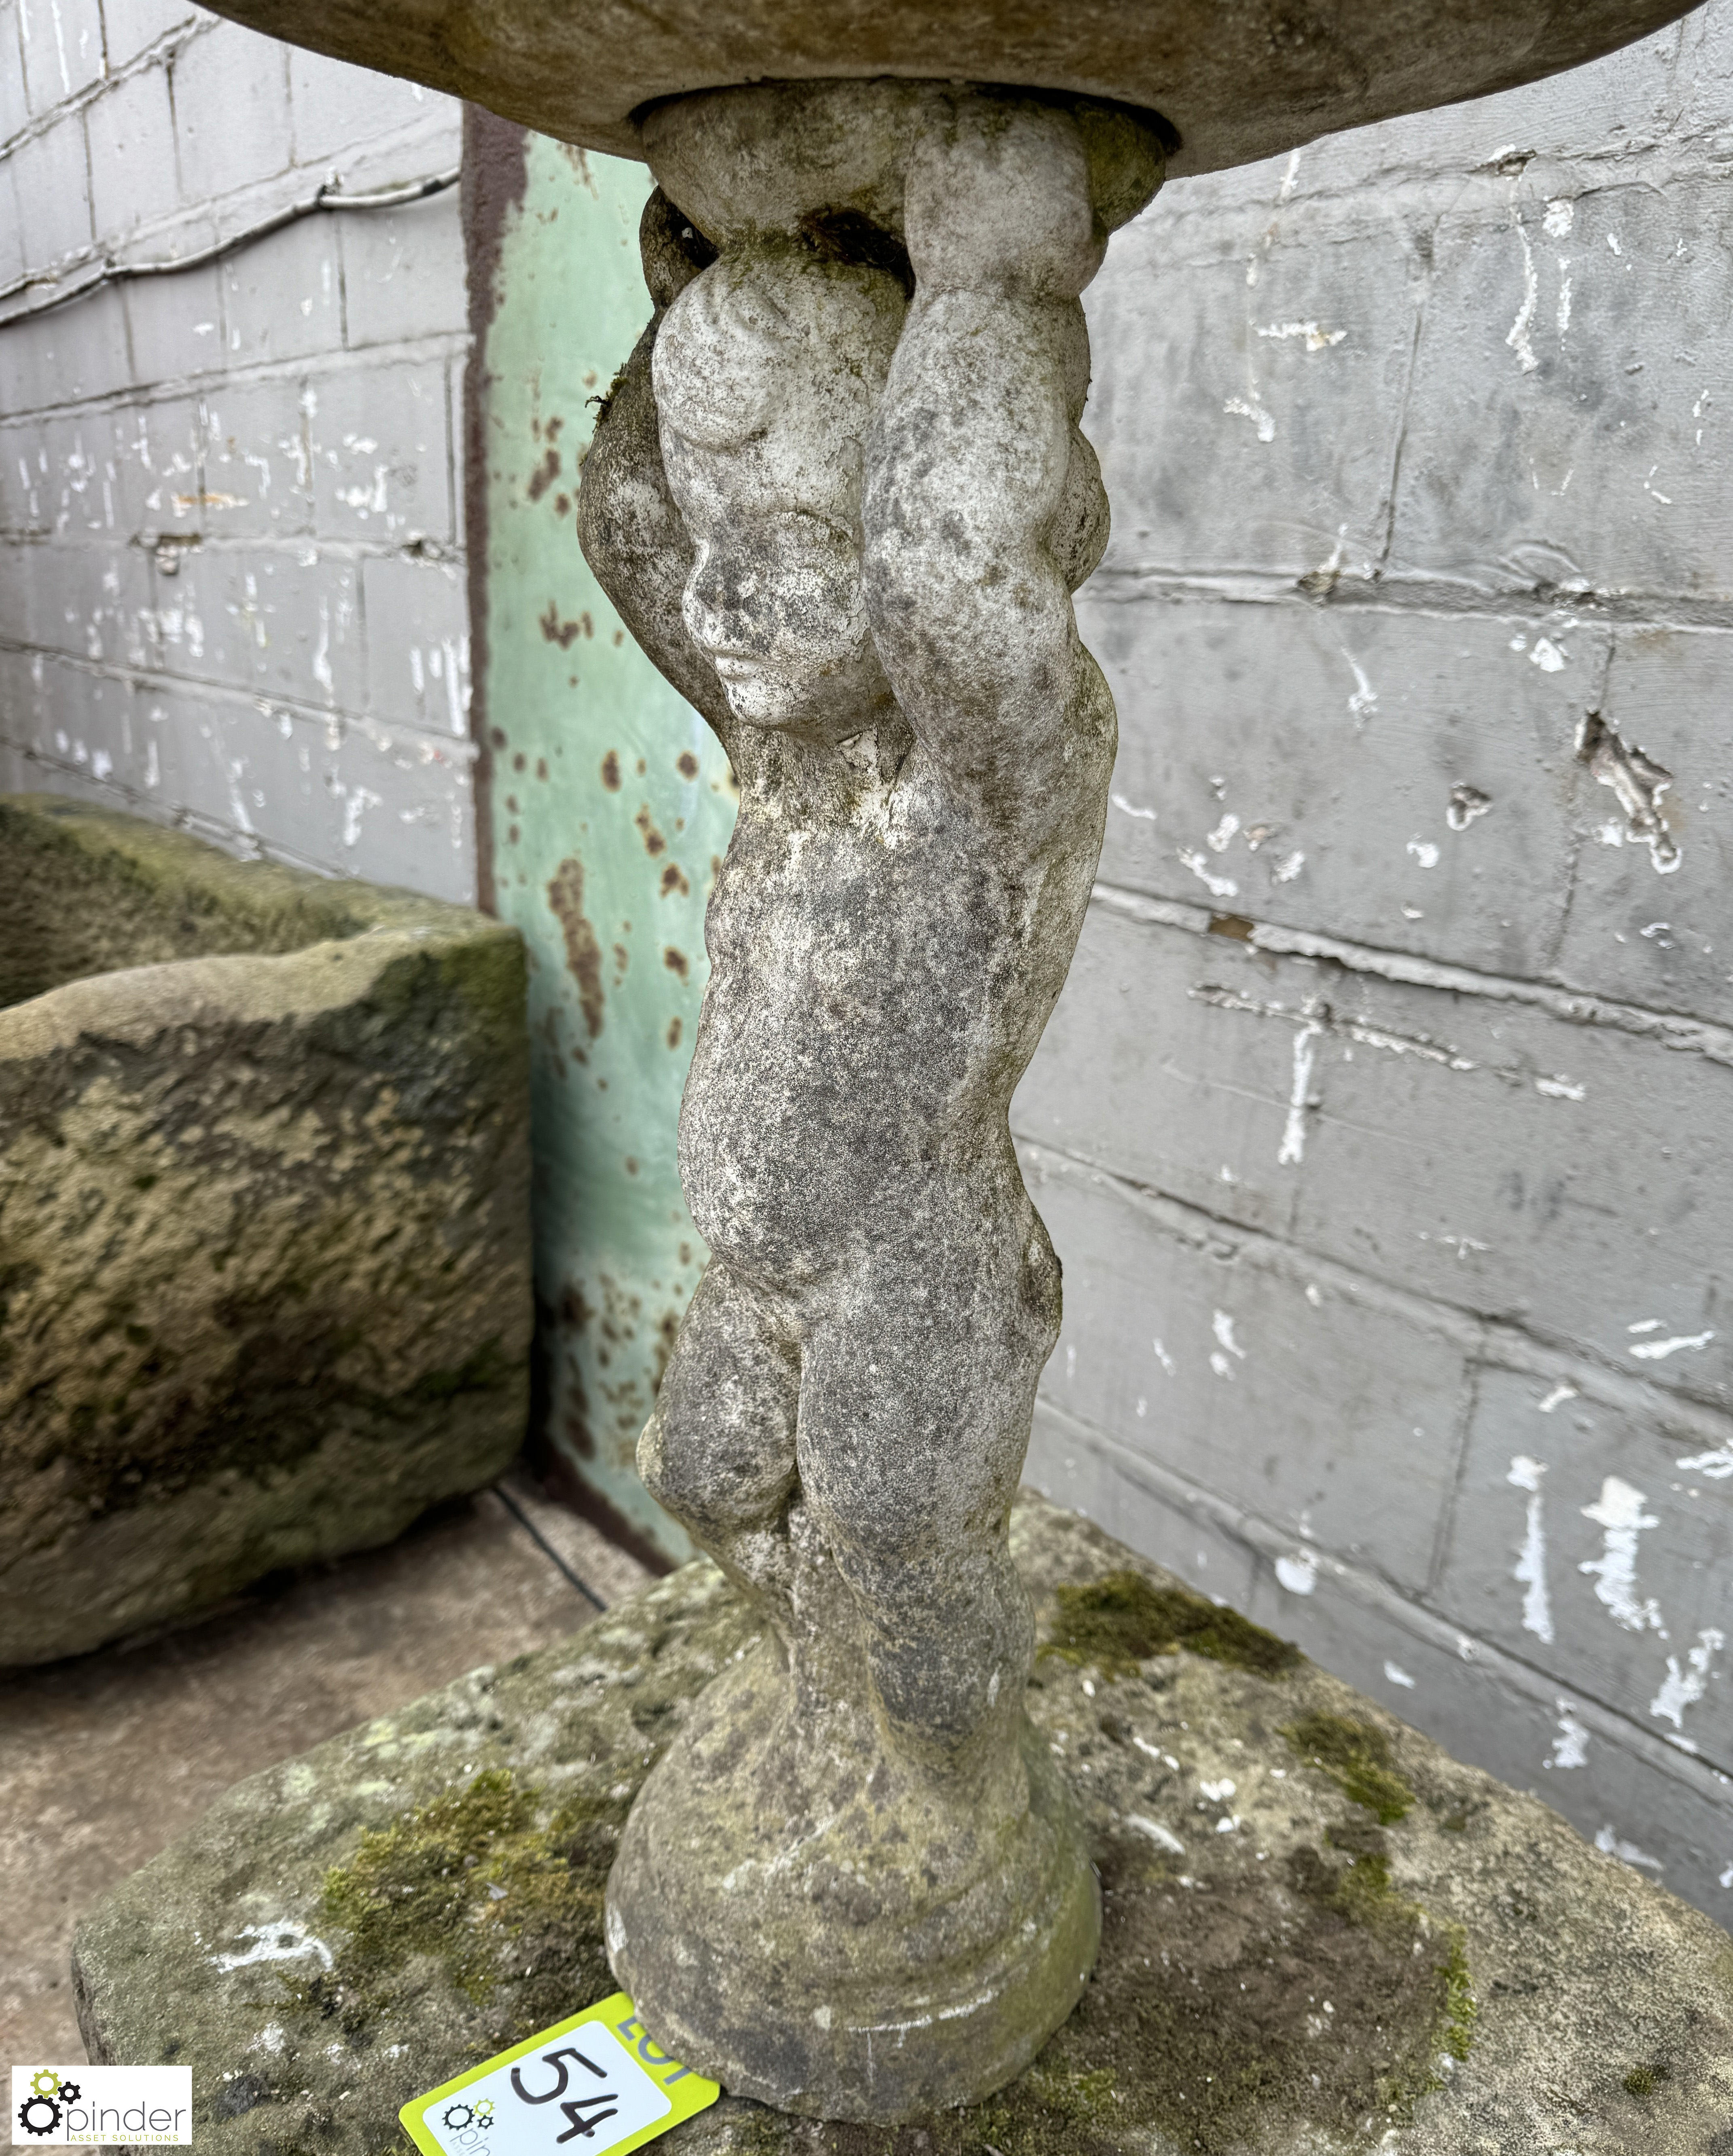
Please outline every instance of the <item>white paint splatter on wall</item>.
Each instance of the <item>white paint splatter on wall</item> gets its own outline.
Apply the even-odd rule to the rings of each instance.
[[[1627,1352],[1635,1358],[1648,1360],[1662,1360],[1681,1350],[1701,1350],[1716,1337],[1712,1328],[1691,1336],[1675,1336],[1658,1341],[1647,1341],[1630,1347]]]
[[[1724,1445],[1718,1448],[1676,1460],[1675,1465],[1683,1471],[1697,1473],[1710,1480],[1725,1480],[1733,1476],[1733,1445]]]
[[[1259,404],[1237,397],[1227,398],[1223,406],[1224,415],[1244,417],[1254,422],[1258,440],[1266,444],[1273,440],[1276,430],[1273,417]]]
[[[1212,1331],[1219,1346],[1210,1356],[1211,1368],[1218,1377],[1231,1380],[1234,1373],[1229,1357],[1246,1360],[1246,1351],[1238,1344],[1235,1337],[1234,1321],[1230,1315],[1218,1309],[1212,1315]]]
[[[1604,1853],[1614,1856],[1628,1865],[1649,1870],[1658,1875],[1664,1870],[1661,1861],[1642,1850],[1639,1846],[1618,1836],[1615,1829],[1610,1823],[1602,1825],[1595,1836],[1595,1846]]]
[[[1523,264],[1523,296],[1516,316],[1504,341],[1514,353],[1522,372],[1532,372],[1540,363],[1533,349],[1530,333],[1538,302],[1539,280],[1531,244],[1520,216],[1513,213],[1513,223],[1520,244]]]
[[[1554,1740],[1551,1756],[1543,1763],[1545,1768],[1566,1770],[1583,1768],[1586,1760],[1589,1733],[1584,1724],[1571,1713],[1565,1699],[1557,1701],[1557,1735]]]
[[[1205,885],[1213,896],[1219,898],[1230,898],[1238,896],[1238,886],[1232,878],[1216,875],[1201,853],[1194,849],[1177,850],[1177,859]]]
[[[1316,1041],[1321,1037],[1324,1028],[1312,1014],[1317,1008],[1314,1001],[1307,1006],[1306,1021],[1297,1032],[1293,1045],[1290,1092],[1284,1131],[1278,1154],[1278,1166],[1303,1164],[1306,1132],[1305,1116],[1311,1101],[1311,1086],[1314,1073]]]
[[[1546,1554],[1540,1479],[1547,1471],[1546,1464],[1521,1454],[1512,1458],[1506,1481],[1530,1493],[1525,1515],[1525,1532],[1513,1576],[1525,1589],[1522,1620],[1524,1628],[1548,1645],[1555,1639],[1545,1567]]]
[[[1658,1606],[1652,1598],[1639,1598],[1637,1578],[1638,1536],[1661,1524],[1658,1517],[1647,1512],[1645,1495],[1617,1476],[1605,1477],[1597,1503],[1581,1508],[1583,1516],[1603,1528],[1603,1551],[1599,1557],[1581,1561],[1578,1571],[1596,1577],[1595,1594],[1622,1628],[1634,1631],[1652,1630],[1667,1636]]]
[[[1707,1689],[1714,1656],[1726,1645],[1725,1633],[1712,1626],[1698,1632],[1697,1644],[1687,1650],[1683,1671],[1677,1656],[1667,1656],[1667,1675],[1655,1698],[1650,1702],[1649,1712],[1656,1718],[1671,1721],[1676,1732],[1683,1732],[1684,1710],[1703,1700]]]

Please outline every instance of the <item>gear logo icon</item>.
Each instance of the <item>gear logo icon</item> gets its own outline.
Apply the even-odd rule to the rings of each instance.
[[[54,2096],[36,2092],[18,2107],[18,2120],[27,2133],[38,2138],[47,2137],[60,2126],[62,2117],[61,2106]]]
[[[456,2102],[447,2106],[441,2115],[441,2124],[447,2131],[461,2132],[471,2126],[476,2118],[474,2108],[467,2103]]]
[[[40,2138],[54,2133],[62,2124],[64,2107],[79,2100],[82,2091],[77,2082],[63,2079],[54,2069],[41,2069],[32,2074],[29,2085],[32,2093],[18,2108],[18,2124],[31,2136]]]

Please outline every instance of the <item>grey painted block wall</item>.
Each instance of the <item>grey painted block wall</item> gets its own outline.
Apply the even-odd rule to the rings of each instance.
[[[453,100],[280,46],[177,0],[0,0],[0,788],[58,790],[180,823],[228,847],[473,901],[476,870],[460,454],[461,372],[468,337],[457,190],[404,209],[313,215],[203,269],[109,287],[43,315],[28,311],[102,255],[128,263],[184,257],[248,232],[332,181],[349,192],[385,188],[458,165],[460,116]]]
[[[1013,1112],[1031,1182],[1067,1267],[1065,1332],[1041,1389],[1032,1478],[1279,1631],[1447,1743],[1558,1805],[1586,1833],[1733,1921],[1733,1317],[1726,1301],[1733,1234],[1733,562],[1727,479],[1733,382],[1733,7],[1719,0],[1658,39],[1530,91],[1342,136],[1266,167],[1174,186],[1122,237],[1088,299],[1096,363],[1088,427],[1114,502],[1114,539],[1078,615],[1117,696],[1123,737],[1099,887],[1072,978]]]

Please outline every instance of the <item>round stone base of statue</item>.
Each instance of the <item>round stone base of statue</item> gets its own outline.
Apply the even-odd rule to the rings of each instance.
[[[1045,1744],[1018,1709],[1022,1737],[990,1789],[921,1772],[888,1751],[867,1712],[838,1703],[811,1721],[795,1713],[794,1684],[775,1641],[769,1639],[709,1687],[634,1804],[607,1887],[607,1945],[613,1970],[660,2044],[729,2090],[792,2112],[884,2124],[989,2095],[1015,2076],[1072,2010],[1098,1952],[1100,1894],[1074,1804]]]

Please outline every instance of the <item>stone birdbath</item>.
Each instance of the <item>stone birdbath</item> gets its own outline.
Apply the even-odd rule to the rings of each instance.
[[[1007,1110],[1067,975],[1101,843],[1116,741],[1113,702],[1070,604],[1106,543],[1108,503],[1080,424],[1090,372],[1081,295],[1109,240],[1170,174],[1196,173],[1289,148],[1328,130],[1503,88],[1587,59],[1676,18],[1679,0],[1103,0],[1090,7],[891,0],[808,8],[759,1],[227,0],[220,11],[285,38],[456,92],[564,141],[646,160],[657,181],[642,233],[655,317],[607,399],[583,476],[579,537],[596,574],[653,660],[716,729],[740,780],[741,813],[707,916],[712,977],[682,1111],[681,1174],[712,1253],[639,1450],[648,1486],[759,1608],[766,1629],[707,1687],[636,1797],[606,1889],[609,1958],[658,2041],[738,2094],[823,2118],[888,2123],[984,2097],[1016,2076],[1077,2005],[1100,1939],[1099,1892],[1068,1786],[1025,1712],[1034,1628],[1007,1537],[1038,1375],[1059,1331],[1060,1265],[1018,1173]]]

